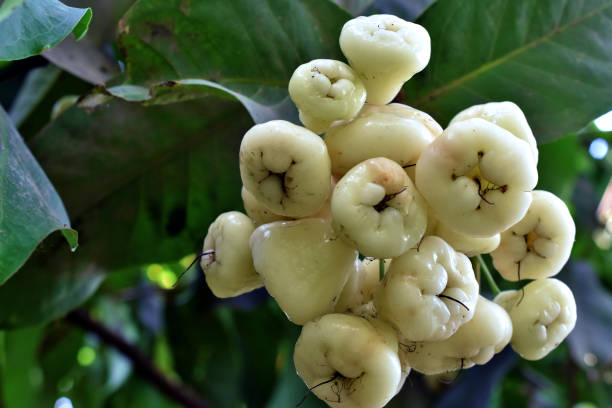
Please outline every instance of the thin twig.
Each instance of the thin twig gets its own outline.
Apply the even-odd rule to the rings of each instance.
[[[495,282],[488,267],[485,262],[480,253],[477,257],[477,258],[481,266],[481,272],[483,272],[486,278],[490,288],[493,292],[495,296],[502,292],[501,291]]]
[[[525,295],[525,291],[524,286],[520,288],[521,292],[521,297],[515,306],[519,306],[522,301]],[[520,271],[521,267],[521,263],[519,260],[518,265],[517,272],[518,276],[518,280],[520,283],[521,279]]]
[[[72,324],[86,331],[94,333],[105,343],[110,345],[116,349],[131,361],[134,369],[144,378],[170,399],[188,408],[213,408],[210,404],[195,393],[185,385],[172,380],[165,375],[137,348],[128,342],[118,334],[113,332],[102,324],[93,320],[86,311],[77,309],[68,313],[66,320]]]

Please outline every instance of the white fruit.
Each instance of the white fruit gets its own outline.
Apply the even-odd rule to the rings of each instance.
[[[375,317],[366,317],[367,320],[382,337],[385,343],[399,356],[399,349],[398,336],[396,330],[388,323],[374,316]],[[405,363],[407,362],[400,360],[400,364],[402,373],[401,375],[400,382],[396,390],[396,395],[401,390],[412,368]]]
[[[262,204],[243,186],[241,190],[241,196],[246,213],[247,213],[257,226],[277,221],[286,221],[295,220],[296,218],[279,215],[274,213]],[[306,218],[320,218],[331,219],[331,191],[330,192],[329,197],[317,213],[304,217],[297,217],[297,219]],[[330,186],[331,190],[335,187],[336,181],[332,175]]]
[[[531,191],[537,183],[537,169],[527,143],[517,138],[505,129],[479,118],[474,118],[458,122],[449,127],[422,152],[416,167],[416,186],[431,207],[436,218],[451,228],[465,235],[488,237],[505,230],[520,220],[525,214],[531,202]]]
[[[328,198],[318,212],[310,216],[306,217],[301,218],[318,218],[331,219],[332,215],[331,214],[331,199],[333,191],[337,183],[335,177],[331,175],[330,188],[330,192]]]
[[[354,120],[335,123],[327,132],[324,139],[332,162],[332,172],[338,176],[342,176],[356,165],[367,159],[377,157],[385,157],[396,162],[401,166],[414,165],[425,147],[442,133],[442,128],[432,117],[425,113],[405,105],[393,104],[381,106],[366,104]],[[409,170],[413,173],[413,167]]]
[[[380,333],[365,318],[341,314],[330,314],[308,323],[304,326],[296,344],[294,354],[294,361],[297,372],[314,394],[331,407],[354,408],[382,408],[397,393],[403,377],[402,369],[397,352],[397,340],[390,337],[388,332]]]
[[[355,273],[358,253],[338,238],[331,226],[330,220],[312,218],[294,221],[276,222],[260,226],[252,234],[250,242],[255,270],[259,273],[268,292],[274,297],[281,308],[292,322],[301,325],[319,316],[333,311],[342,290],[351,274]]]
[[[524,114],[520,108],[512,102],[506,101],[504,102],[492,102],[480,105],[476,105],[466,109],[457,114],[451,121],[449,126],[457,122],[473,118],[480,118],[502,127],[521,139],[528,143],[536,165],[538,161],[538,152],[536,140]]]
[[[576,304],[571,290],[562,282],[556,279],[538,279],[524,286],[524,294],[519,290],[502,292],[495,298],[495,302],[499,304],[508,311],[514,328],[511,343],[512,348],[524,358],[528,360],[538,360],[543,358],[560,344],[574,328],[576,321]]]
[[[395,258],[417,244],[425,230],[427,222],[427,211],[425,202],[400,165],[386,158],[373,158],[365,161],[351,169],[337,184],[332,195],[332,217],[333,227],[340,236],[356,248],[365,256],[379,258]]]
[[[261,279],[254,269],[249,242],[250,237],[255,228],[253,222],[245,215],[239,212],[233,211],[219,215],[215,221],[210,225],[204,241],[203,252],[208,254],[203,256],[200,262],[208,285],[215,296],[222,298],[237,296],[263,286]]]
[[[320,137],[304,128],[279,119],[254,126],[245,134],[240,147],[240,173],[244,186],[264,206],[276,214],[292,217],[303,217],[313,215],[322,208],[330,193],[331,165],[325,144]]]
[[[363,83],[350,67],[343,62],[326,59],[318,59],[299,66],[291,77],[288,88],[291,98],[298,108],[301,121],[306,127],[316,133],[323,133],[334,121],[350,119],[356,115],[364,104],[366,97],[366,92]]]
[[[280,215],[274,213],[263,205],[243,186],[241,190],[241,196],[246,213],[253,221],[257,225],[261,225],[277,221],[291,220],[291,218]]]
[[[501,234],[501,242],[498,248],[491,253],[494,266],[506,280],[516,281],[522,279],[540,279],[556,275],[562,268],[569,258],[575,237],[575,225],[568,209],[564,202],[553,194],[545,191],[532,191],[533,200],[524,218]]]
[[[415,74],[425,68],[430,59],[431,49],[430,37],[426,30],[420,25],[408,22],[392,15],[374,15],[367,17],[361,16],[348,21],[343,27],[340,37],[340,46],[350,65],[358,73],[365,85],[367,92],[367,102],[379,105],[387,104],[394,98],[404,83]]]
[[[508,314],[503,308],[479,295],[474,315],[472,319],[461,327],[454,335],[445,340],[437,342],[405,342],[400,339],[400,357],[406,360],[407,364],[417,371],[427,375],[431,375],[473,367],[476,363],[480,365],[487,363],[494,355],[502,350],[509,342],[512,336],[512,323]]]
[[[357,260],[357,267],[355,273],[352,274],[344,287],[336,305],[335,311],[339,313],[346,312],[360,314],[359,307],[369,302],[373,299],[373,294],[375,289],[379,283],[379,259],[365,259],[362,261]]]
[[[479,289],[470,260],[465,255],[456,252],[443,240],[434,236],[428,236],[422,240],[417,249],[413,249],[394,259],[384,279],[375,293],[374,301],[379,317],[390,322],[400,333],[401,338],[413,341],[438,341],[446,339],[472,318],[477,302]]]
[[[443,223],[434,221],[436,226],[433,226],[431,235],[438,236],[448,243],[453,249],[464,254],[470,258],[479,254],[486,254],[491,252],[499,246],[500,242],[500,233],[496,234],[490,237],[475,237],[462,234],[450,228]]]

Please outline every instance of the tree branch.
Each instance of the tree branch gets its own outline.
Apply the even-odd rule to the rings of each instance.
[[[192,391],[183,384],[176,382],[166,376],[136,347],[129,343],[121,336],[113,332],[100,323],[93,320],[86,311],[77,309],[68,313],[66,320],[72,324],[86,331],[94,333],[105,343],[109,344],[129,359],[132,363],[134,369],[143,377],[169,398],[188,408],[213,408],[210,404]]]

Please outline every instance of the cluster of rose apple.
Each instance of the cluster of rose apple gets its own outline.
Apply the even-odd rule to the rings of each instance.
[[[458,114],[444,131],[430,115],[402,104],[390,104],[404,83],[429,63],[430,40],[425,28],[386,14],[353,19],[344,25],[339,43],[350,65],[335,60],[314,60],[297,68],[288,87],[305,127],[278,120],[256,125],[245,134],[240,149],[240,171],[243,184],[242,197],[247,215],[235,211],[220,215],[207,231],[201,262],[209,286],[216,296],[230,298],[264,285],[293,323],[304,326],[293,353],[296,369],[313,393],[333,407],[383,407],[400,389],[411,369],[428,375],[453,371],[485,363],[509,343],[526,359],[541,359],[562,341],[575,325],[576,309],[572,293],[563,283],[550,277],[557,274],[569,257],[576,229],[566,205],[550,192],[536,191],[538,154],[535,139],[522,111],[511,101],[474,106]],[[506,280],[534,280],[519,290],[502,292],[492,302],[479,295],[479,286],[471,258],[489,252],[498,271]]]

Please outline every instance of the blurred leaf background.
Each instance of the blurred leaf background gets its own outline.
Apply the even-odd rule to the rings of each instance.
[[[296,66],[318,57],[344,60],[337,42],[342,25],[355,15],[390,13],[426,26],[433,40],[430,66],[407,83],[398,100],[431,113],[444,127],[456,112],[476,103],[510,99],[523,108],[539,142],[539,186],[565,199],[577,223],[577,236],[571,260],[560,276],[573,290],[578,306],[578,323],[573,333],[557,350],[540,362],[525,362],[508,348],[486,365],[466,370],[454,378],[430,378],[414,373],[389,407],[488,407],[607,407],[612,399],[612,220],[606,227],[607,214],[596,211],[612,175],[612,155],[606,154],[612,130],[592,122],[612,108],[612,3],[601,0],[570,2],[559,0],[336,0],[82,0],[60,1],[6,0],[0,6],[0,72],[1,135],[3,176],[0,227],[0,306],[0,407],[164,407],[181,406],[142,373],[137,365],[98,336],[76,325],[69,312],[77,307],[140,350],[164,378],[199,395],[214,407],[285,407],[297,404],[307,388],[295,373],[291,357],[298,332],[263,289],[232,299],[219,300],[210,293],[197,266],[172,288],[200,248],[208,226],[220,212],[242,209],[237,154],[242,135],[254,123],[280,117],[297,122],[297,113],[288,98],[287,83]],[[26,208],[42,188],[48,208],[54,208],[34,224]],[[52,11],[62,14],[64,24],[41,24],[40,14],[55,22]],[[17,175],[37,173],[36,183],[17,184]],[[325,406],[310,395],[303,407]],[[78,249],[71,253],[76,237],[65,232],[78,231]],[[30,158],[12,163],[6,159],[20,155]],[[44,37],[45,44],[31,42]]]

